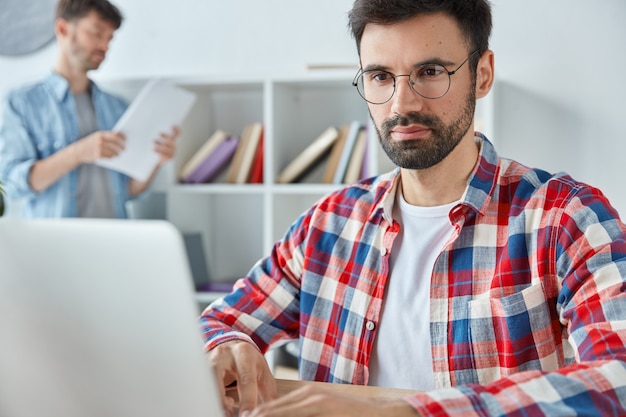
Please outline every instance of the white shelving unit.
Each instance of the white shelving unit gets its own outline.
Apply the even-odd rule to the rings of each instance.
[[[255,262],[269,252],[274,242],[281,237],[291,222],[314,201],[338,186],[320,184],[321,169],[308,176],[305,184],[275,185],[275,179],[282,168],[329,125],[339,126],[355,119],[367,122],[367,108],[351,85],[351,74],[315,75],[296,78],[248,80],[177,80],[178,84],[196,93],[198,101],[183,126],[173,170],[177,173],[189,158],[217,128],[239,135],[247,123],[262,122],[264,126],[264,184],[226,184],[224,173],[211,184],[199,185],[181,185],[172,177],[167,189],[167,218],[183,231],[194,231],[203,233],[209,274],[212,280],[225,281],[244,276]]]
[[[175,83],[197,94],[197,101],[181,129],[176,155],[172,164],[159,175],[155,190],[166,194],[166,217],[183,232],[199,232],[203,234],[205,253],[210,279],[214,281],[227,281],[245,275],[257,260],[268,254],[275,241],[279,239],[295,219],[315,201],[341,185],[320,184],[324,164],[307,176],[301,184],[275,184],[275,178],[287,164],[328,126],[339,126],[358,120],[365,124],[370,123],[366,104],[360,97],[351,83],[355,72],[308,73],[300,76],[256,79],[218,78],[189,78],[171,79]],[[240,134],[244,126],[252,122],[262,122],[264,126],[264,184],[229,184],[225,182],[225,172],[212,183],[200,185],[184,185],[178,183],[177,174],[184,164],[216,129],[222,129],[233,134]],[[393,166],[380,147],[376,135],[369,134],[370,166],[373,173],[389,171]],[[130,100],[147,80],[135,80],[99,82],[104,88],[118,93]],[[484,130],[492,131],[491,105],[490,98],[480,100],[476,111]],[[217,294],[198,294],[199,301],[205,303],[214,299]]]
[[[290,77],[249,79],[221,77],[190,77],[170,79],[178,85],[197,94],[197,101],[182,126],[174,161],[159,174],[153,190],[165,194],[166,218],[184,232],[201,232],[210,279],[216,281],[228,281],[245,275],[257,260],[269,252],[274,242],[282,236],[293,220],[316,200],[341,185],[320,184],[324,164],[307,176],[302,184],[274,184],[279,172],[302,150],[328,126],[339,126],[358,120],[365,124],[368,120],[367,106],[351,84],[354,72],[335,71]],[[183,165],[216,129],[222,129],[233,134],[241,134],[245,125],[254,122],[262,122],[264,126],[264,184],[228,184],[225,180],[226,169],[213,183],[198,185],[179,184],[177,176]],[[103,88],[116,93],[131,101],[148,79],[98,80]],[[198,294],[199,303],[208,303],[221,294]],[[378,139],[372,136],[370,149],[378,149]],[[374,165],[375,172],[382,170]]]

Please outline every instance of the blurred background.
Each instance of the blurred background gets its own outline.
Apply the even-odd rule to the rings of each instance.
[[[493,0],[494,28],[490,45],[495,52],[497,84],[493,90],[495,105],[493,141],[501,155],[552,171],[567,171],[576,178],[601,188],[622,214],[626,213],[626,192],[623,185],[626,144],[623,122],[626,116],[626,77],[623,72],[626,67],[626,0]],[[105,63],[93,76],[96,80],[158,76],[175,77],[237,74],[250,76],[302,74],[311,65],[357,65],[357,56],[346,23],[352,0],[319,0],[314,2],[297,0],[239,0],[228,2],[217,0],[182,0],[175,3],[164,0],[119,0],[115,3],[125,15],[125,22],[115,36]],[[0,95],[21,84],[39,79],[50,70],[56,59],[56,44],[51,42],[36,51],[20,56],[0,55]]]

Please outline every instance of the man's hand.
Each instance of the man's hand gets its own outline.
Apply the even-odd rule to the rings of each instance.
[[[79,140],[72,145],[74,149],[77,165],[85,163],[92,163],[101,158],[111,158],[117,156],[124,148],[126,137],[121,133],[109,131],[97,131]]]
[[[79,140],[51,155],[34,163],[29,176],[29,184],[35,192],[42,192],[72,170],[85,163],[92,163],[101,158],[110,158],[116,156],[124,149],[125,139],[123,134],[109,131],[98,131],[79,139]]]
[[[155,151],[160,155],[159,166],[163,165],[163,164],[172,159],[175,153],[176,147],[176,139],[179,135],[180,131],[178,127],[174,126],[171,134],[161,133],[160,138],[155,140]]]
[[[154,140],[154,149],[160,156],[159,160],[147,180],[142,181],[132,178],[129,183],[128,191],[130,196],[134,197],[144,192],[149,186],[154,179],[160,168],[164,164],[168,161],[173,158],[176,148],[176,139],[179,135],[180,131],[178,127],[174,126],[173,125],[171,134],[169,134],[162,132],[159,138]]]
[[[241,417],[341,417],[418,417],[421,415],[405,401],[396,399],[366,398],[358,397],[334,390],[330,387],[323,387],[307,385],[274,401],[260,405],[251,412],[240,413]]]
[[[217,346],[208,353],[208,359],[216,373],[218,384],[220,384],[222,400],[225,408],[232,415],[234,405],[232,399],[226,395],[226,387],[236,382],[236,387],[238,394],[240,412],[253,410],[260,400],[264,402],[275,400],[278,396],[276,382],[262,353],[251,343],[244,341],[230,341]]]

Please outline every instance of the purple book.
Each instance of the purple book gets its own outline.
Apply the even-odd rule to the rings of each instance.
[[[235,136],[229,136],[222,141],[199,165],[196,169],[189,174],[183,181],[186,183],[204,183],[209,182],[229,163],[233,156],[239,142],[239,137]]]
[[[196,291],[201,292],[220,292],[229,293],[233,290],[234,282],[214,282],[210,281],[196,284]]]

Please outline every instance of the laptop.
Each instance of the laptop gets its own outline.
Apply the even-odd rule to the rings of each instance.
[[[182,237],[172,224],[159,220],[106,220],[84,219],[24,220],[0,218],[0,416],[11,417],[211,416],[223,417],[223,412],[214,375],[204,356],[192,279]]]

